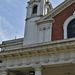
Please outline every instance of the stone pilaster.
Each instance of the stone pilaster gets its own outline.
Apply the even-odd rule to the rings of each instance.
[[[36,65],[32,67],[35,69],[35,75],[42,75],[42,66],[40,65]]]
[[[0,74],[1,75],[1,71]]]
[[[6,70],[2,70],[2,71],[1,75],[8,75],[8,71]]]

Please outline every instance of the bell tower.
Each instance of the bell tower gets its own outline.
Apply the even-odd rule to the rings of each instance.
[[[24,38],[23,45],[26,45],[33,44],[37,43],[36,39],[37,41],[37,26],[36,21],[38,20],[45,15],[50,11],[53,9],[51,3],[50,4],[49,0],[30,0],[28,3],[27,9],[26,22],[25,27]]]
[[[39,16],[43,16],[49,12],[49,11],[53,9],[51,3],[50,4],[49,0],[30,0],[28,3],[27,10],[27,14],[26,19],[31,18],[29,17]]]

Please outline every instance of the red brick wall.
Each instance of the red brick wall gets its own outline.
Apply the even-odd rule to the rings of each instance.
[[[55,23],[53,23],[52,32],[52,38],[53,42],[55,40],[60,40],[64,38],[64,36],[63,25],[66,19],[72,15],[73,15],[73,13],[75,10],[75,3],[74,3],[68,7],[64,10],[54,17],[55,21]]]

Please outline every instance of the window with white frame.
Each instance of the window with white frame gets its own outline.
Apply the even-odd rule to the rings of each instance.
[[[67,38],[70,38],[75,37],[75,19],[74,19],[68,24],[67,31]]]
[[[65,22],[63,26],[64,32],[64,39],[71,38],[75,37],[75,10],[73,14],[73,15],[68,18]]]

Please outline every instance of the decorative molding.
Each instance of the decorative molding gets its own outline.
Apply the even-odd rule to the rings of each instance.
[[[32,16],[28,18],[25,19],[25,21],[29,20],[30,19],[38,17],[40,20],[40,17],[44,16],[42,15],[35,15],[37,16]]]
[[[46,54],[41,54],[41,55],[27,56],[27,57],[26,56],[20,57],[18,58],[18,57],[13,58],[13,57],[12,58],[4,61],[4,64],[2,64],[2,68],[4,66],[4,69],[5,67],[14,68],[14,67],[24,67],[24,66],[30,66],[31,67],[31,66],[36,68],[39,67],[40,65],[45,66],[45,65],[59,64],[60,63],[60,64],[63,64],[63,63],[73,63],[75,59],[74,58],[75,58],[75,51],[73,51],[73,53],[69,51],[68,52],[61,52],[61,53],[51,53],[49,54],[49,53],[46,53]],[[13,59],[13,61],[11,59]],[[71,57],[74,57],[74,58]],[[11,63],[11,62],[13,62]],[[37,62],[36,62],[37,61]],[[5,65],[5,66],[4,65]]]
[[[46,19],[41,20],[35,22],[37,23],[35,24],[39,25],[45,23],[54,23],[56,21],[52,18],[48,18]]]
[[[27,3],[32,4],[34,2],[40,2],[40,0],[31,0]]]
[[[35,44],[34,45],[30,45],[26,46],[22,45],[23,44],[23,40],[18,40],[16,44],[15,40],[12,41],[4,42],[0,47],[6,50],[0,52],[0,60],[2,60],[2,64],[0,66],[0,72],[1,72],[0,74],[7,75],[8,71],[8,69],[23,68],[34,68],[36,73],[38,71],[40,71],[36,74],[38,75],[42,75],[41,74],[42,67],[47,66],[54,65],[67,64],[65,63],[71,64],[73,65],[75,61],[75,38],[72,39],[62,40],[48,42]],[[47,29],[51,29],[52,28],[52,23],[51,23],[46,19],[42,20],[37,23],[42,24],[40,25],[38,25],[41,30],[45,29],[43,28]],[[43,22],[45,21],[45,23],[49,22],[49,25],[47,26],[43,25],[44,24],[40,22],[44,21]],[[75,11],[71,17],[74,17],[75,19]],[[7,48],[8,46],[12,46],[14,48]],[[63,75],[70,75],[70,73],[66,73]],[[57,14],[52,14],[52,16],[56,15]],[[17,44],[20,44],[18,47]],[[51,32],[53,30],[49,31]],[[75,0],[70,0],[73,1]],[[14,47],[15,44],[15,49]],[[69,0],[65,0],[67,1]]]
[[[45,23],[38,26],[38,27],[40,31],[42,30],[46,30],[52,28],[52,23]]]
[[[13,40],[3,41],[1,45],[0,43],[0,48],[3,47],[1,48],[8,46],[16,45],[19,44],[23,44],[23,38],[19,38],[21,39],[18,39],[14,40],[16,39]]]
[[[7,67],[11,68],[18,67],[25,67],[23,66],[27,67],[27,66],[29,67],[33,65],[40,64],[45,66],[46,65],[58,64],[61,63],[59,64],[66,63],[70,63],[74,62],[75,58],[75,37],[74,39],[71,39],[56,41],[44,43],[41,43],[33,45],[27,46],[23,46],[19,48],[11,49],[13,50],[8,50],[1,52],[0,53],[0,60],[4,61],[3,62],[1,65],[1,67],[5,67],[3,68]]]
[[[34,65],[32,65],[32,69],[33,68],[36,70],[34,71],[38,71],[42,69],[42,65],[38,64]]]
[[[49,50],[49,53],[51,51],[51,52],[54,52],[54,50],[59,51],[61,52],[63,50],[64,51],[64,50],[69,50],[69,49],[72,49],[75,48],[74,46],[75,46],[75,38],[72,38],[72,39],[67,39],[67,40],[51,41],[51,42],[47,42],[47,43],[39,43],[39,44],[35,44],[35,45],[22,46],[20,48],[13,48],[13,49],[9,49],[2,52],[0,52],[0,57],[2,56],[4,58],[7,56],[11,55],[13,57],[13,56],[16,56],[18,54],[18,55],[23,55],[24,54],[24,55],[28,55],[29,56],[30,54],[34,54],[35,55],[37,53],[38,54],[38,50],[41,53],[41,50],[42,50],[42,52],[44,53],[43,51],[47,49],[47,50]],[[29,52],[31,52],[29,53]],[[37,52],[35,53],[35,52]],[[58,48],[58,49],[57,49]],[[48,52],[48,51],[47,51]],[[16,53],[16,54],[15,53]],[[25,54],[24,53],[25,53]],[[1,58],[0,59],[1,59]]]

